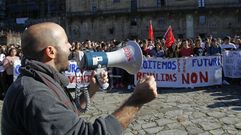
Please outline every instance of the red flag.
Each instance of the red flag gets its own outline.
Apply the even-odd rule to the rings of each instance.
[[[165,42],[165,46],[168,48],[172,46],[174,44],[175,40],[172,30],[172,28],[173,27],[169,26],[167,31],[164,36]]]
[[[154,37],[152,25],[152,21],[150,21],[149,31],[148,35],[148,39],[152,41],[154,44]]]

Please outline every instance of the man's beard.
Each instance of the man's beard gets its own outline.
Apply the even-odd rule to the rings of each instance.
[[[63,72],[67,70],[68,70],[69,63],[68,59],[68,55],[66,55],[66,53],[59,48],[57,50],[57,54],[55,62],[56,67],[59,72]]]

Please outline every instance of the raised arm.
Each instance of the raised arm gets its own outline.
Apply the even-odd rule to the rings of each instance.
[[[124,129],[128,127],[129,124],[134,118],[143,105],[151,101],[157,97],[157,91],[156,84],[155,80],[153,76],[147,76],[141,80],[139,84],[138,83],[134,91],[134,92],[120,108],[116,110],[113,114],[122,126]]]

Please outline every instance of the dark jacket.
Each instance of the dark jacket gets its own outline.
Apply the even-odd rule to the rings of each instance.
[[[213,47],[215,46],[210,46],[208,49],[208,53],[207,51],[208,55],[221,55],[221,47],[219,46]]]
[[[100,135],[112,134],[115,135],[122,134],[122,130],[121,126],[115,118],[114,116],[110,115],[105,118],[99,118],[92,124],[86,122],[78,116],[78,112],[72,98],[70,96],[65,86],[68,84],[68,80],[62,75],[51,67],[36,61],[31,61],[27,60],[20,69],[21,74],[17,80],[12,84],[8,91],[4,100],[3,108],[2,113],[2,135],[93,135],[91,134]]]

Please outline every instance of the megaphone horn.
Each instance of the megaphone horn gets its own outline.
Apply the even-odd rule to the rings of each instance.
[[[84,68],[87,69],[95,69],[99,67],[97,66],[106,67],[116,67],[121,68],[127,71],[128,73],[133,74],[137,73],[139,71],[142,64],[143,57],[141,48],[140,47],[135,41],[128,41],[126,46],[116,51],[110,52],[85,52],[84,57]]]

